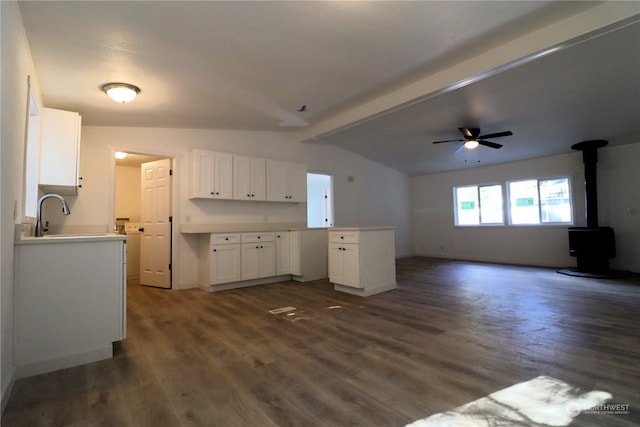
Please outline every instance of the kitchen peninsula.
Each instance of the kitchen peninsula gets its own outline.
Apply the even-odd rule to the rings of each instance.
[[[395,228],[390,226],[376,227],[308,228],[301,224],[261,223],[257,224],[185,224],[181,226],[181,233],[198,235],[198,279],[199,287],[209,292],[277,282],[291,279],[303,282],[329,278],[335,290],[365,297],[396,288],[395,259]]]
[[[335,290],[361,296],[370,296],[396,288],[395,251],[395,227],[388,226],[384,227],[343,227],[329,229],[329,281],[334,284]]]
[[[21,378],[109,358],[113,355],[112,343],[126,338],[126,249],[124,243],[126,236],[105,233],[88,235],[53,235],[41,237],[20,237],[15,241],[16,261],[16,289],[17,377]]]

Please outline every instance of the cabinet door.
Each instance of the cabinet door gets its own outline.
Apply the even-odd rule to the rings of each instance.
[[[291,274],[291,246],[290,242],[291,234],[290,232],[276,232],[276,238],[275,242],[276,248],[276,275],[280,275]]]
[[[266,201],[266,159],[251,159],[251,188],[252,200],[262,201]]]
[[[288,201],[288,172],[287,163],[281,161],[271,160],[267,160],[267,200],[272,201]]]
[[[260,245],[256,243],[248,243],[246,244],[242,244],[241,273],[242,280],[246,280],[255,279],[260,277]]]
[[[233,198],[240,200],[252,200],[252,175],[251,171],[252,165],[251,158],[248,157],[234,156],[233,163]]]
[[[345,246],[337,243],[330,243],[329,246],[328,256],[329,266],[329,281],[333,283],[343,284],[344,278],[344,259],[342,247]]]
[[[234,156],[233,165],[233,189],[234,199],[243,200],[251,200],[262,201],[266,200],[266,161],[262,159],[238,156]]]
[[[305,165],[295,163],[272,160],[267,160],[267,200],[271,201],[294,202],[302,202],[306,201],[307,195],[307,170]]]
[[[289,165],[288,171],[289,193],[289,197],[288,201],[293,202],[306,202],[307,198],[307,170],[306,165],[293,163]]]
[[[233,199],[233,156],[229,154],[216,153],[214,157],[214,197],[222,199]]]
[[[301,243],[302,237],[301,232],[297,231],[291,231],[290,234],[290,274],[299,276],[302,275],[302,261],[301,250],[302,252]]]
[[[232,244],[230,245],[217,245],[212,247],[211,264],[211,284],[217,284],[233,282],[241,280],[241,265],[240,267],[241,258],[240,245],[236,244]]]
[[[190,198],[214,198],[214,153],[206,150],[193,150],[191,154],[191,162],[192,170],[190,194]]]
[[[42,108],[41,133],[39,183],[45,192],[54,192],[66,195],[77,195],[77,190],[79,183],[79,163],[81,118],[78,113],[48,108]]]
[[[342,284],[348,286],[362,288],[360,280],[359,246],[356,244],[342,244],[343,268],[343,280]]]
[[[276,255],[275,242],[264,242],[260,244],[259,255],[259,259],[260,277],[269,277],[276,276]]]

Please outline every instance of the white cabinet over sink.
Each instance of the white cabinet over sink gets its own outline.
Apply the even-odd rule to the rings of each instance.
[[[81,130],[81,116],[75,112],[47,108],[43,108],[41,122],[40,166],[39,171],[39,186],[46,193],[57,193],[63,195],[77,195],[82,179],[79,175],[80,138]]]

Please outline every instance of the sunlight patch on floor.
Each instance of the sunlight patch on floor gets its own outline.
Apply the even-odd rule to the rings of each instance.
[[[543,426],[568,426],[574,418],[582,412],[601,404],[612,398],[612,394],[602,391],[583,392],[577,388],[552,377],[541,376],[531,380],[514,385],[449,411],[433,415],[411,423],[406,427],[479,427],[500,425]]]

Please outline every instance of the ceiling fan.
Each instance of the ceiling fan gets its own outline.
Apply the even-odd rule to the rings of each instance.
[[[464,139],[459,139],[438,141],[434,141],[433,144],[452,142],[464,142],[455,152],[456,154],[461,152],[465,149],[474,149],[479,145],[483,145],[491,148],[498,149],[504,145],[485,140],[488,138],[495,138],[514,135],[511,131],[506,131],[484,135],[480,135],[480,128],[458,128],[463,135]]]

